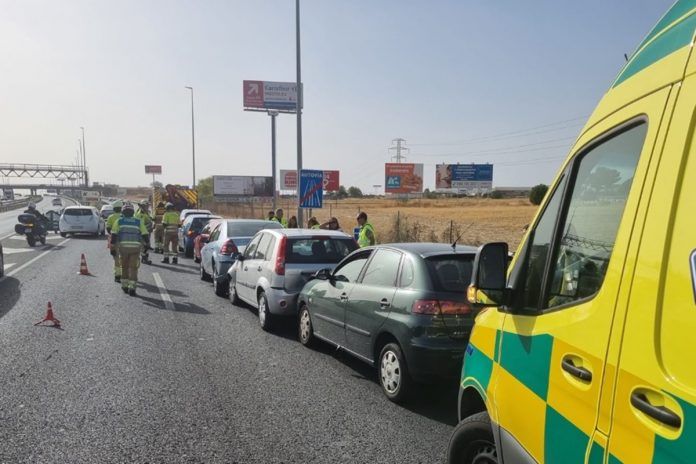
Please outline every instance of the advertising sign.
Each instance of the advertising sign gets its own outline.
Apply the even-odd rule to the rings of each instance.
[[[162,166],[160,165],[145,165],[145,173],[148,174],[162,174]]]
[[[324,170],[324,191],[331,192],[335,192],[339,190],[340,184],[340,178],[339,171],[335,170]]]
[[[423,164],[405,163],[385,163],[385,193],[397,194],[404,193],[421,193],[423,190]]]
[[[280,170],[280,190],[284,190],[297,191],[297,170]]]
[[[306,170],[304,169],[300,171],[299,188],[300,198],[299,207],[304,208],[322,208],[323,204],[323,196],[324,172],[320,170]]]
[[[248,197],[273,197],[274,192],[273,179],[269,176],[213,176],[213,193],[216,200],[224,200],[229,198]]]
[[[436,166],[436,190],[441,191],[465,192],[478,191],[476,192],[489,191],[492,189],[493,169],[493,164],[442,164]]]
[[[280,82],[243,80],[243,104],[245,108],[250,108],[273,109],[291,111],[296,110],[297,94],[297,87],[295,82]]]

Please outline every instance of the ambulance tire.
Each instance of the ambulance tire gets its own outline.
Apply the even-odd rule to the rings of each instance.
[[[484,411],[468,417],[458,424],[453,433],[450,439],[447,456],[447,463],[450,464],[489,463],[497,463],[498,461],[496,448],[490,418],[487,412]]]

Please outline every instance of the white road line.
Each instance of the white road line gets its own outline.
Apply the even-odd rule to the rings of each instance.
[[[12,234],[9,234],[3,237],[0,237],[0,241],[3,240],[4,240],[11,237],[15,235],[15,233],[10,233]]]
[[[175,307],[171,298],[159,274],[157,273],[153,273],[153,277],[157,286],[159,289],[161,297],[165,305],[166,309],[174,311]]]
[[[64,238],[59,235],[49,235],[45,238],[48,240],[56,240],[61,239]],[[26,239],[25,236],[16,235],[14,236],[10,236],[11,239],[18,240],[24,240]]]
[[[35,251],[38,249],[36,248],[11,248],[5,247],[4,246],[3,251],[5,255],[10,255],[19,253],[23,253]]]
[[[43,252],[12,271],[6,274],[7,277],[11,277],[17,273],[30,265],[53,251],[55,251],[61,246],[72,239],[68,238],[61,242],[55,247]]]
[[[9,270],[12,267],[16,265],[16,263],[5,263],[4,266],[5,271]]]

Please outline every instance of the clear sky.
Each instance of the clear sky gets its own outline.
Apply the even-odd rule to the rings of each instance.
[[[407,161],[425,163],[425,187],[434,185],[434,164],[442,162],[494,162],[494,186],[516,186],[550,182],[574,137],[631,52],[671,4],[673,0],[546,0],[530,1],[508,0],[302,0],[302,73],[305,91],[303,151],[306,168],[341,170],[341,183],[374,192],[373,185],[385,183],[383,163],[389,161],[391,139],[403,137],[411,149]],[[295,81],[294,4],[293,0],[215,1],[88,0],[70,1],[0,0],[0,162],[74,164],[81,126],[85,126],[88,163],[92,180],[127,185],[148,185],[143,164],[163,164],[163,183],[191,183],[190,99],[186,84],[195,88],[197,177],[213,175],[270,175],[270,118],[262,113],[243,112],[241,86],[244,79]],[[278,117],[278,167],[293,169],[296,160],[294,115]]]

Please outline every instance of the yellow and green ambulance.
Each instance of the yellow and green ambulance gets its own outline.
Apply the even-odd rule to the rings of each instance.
[[[479,314],[465,354],[461,380],[458,426],[451,437],[447,460],[451,463],[696,463],[696,54],[693,47],[696,28],[696,0],[680,0],[666,13],[633,54],[584,127],[508,268],[506,244],[495,243],[480,247],[468,298],[486,308]]]

